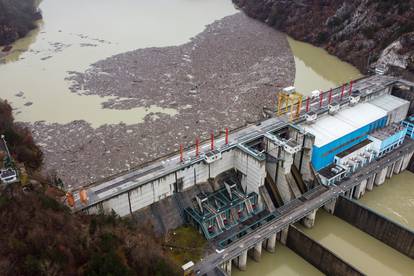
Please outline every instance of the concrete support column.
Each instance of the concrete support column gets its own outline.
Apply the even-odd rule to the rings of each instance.
[[[403,162],[403,158],[400,159],[395,162],[394,170],[394,174],[399,174],[401,171],[401,167]]]
[[[256,262],[260,262],[262,250],[262,241],[258,242],[254,247],[253,249],[252,247],[252,256],[251,256]]]
[[[286,245],[287,241],[288,233],[289,228],[284,228],[286,229],[282,229],[282,231],[280,233],[280,242],[284,245]]]
[[[349,192],[348,198],[349,197],[351,199],[352,199],[354,192],[356,188],[355,185]]]
[[[274,253],[275,252],[276,240],[276,233],[272,234],[267,240],[266,245],[266,250],[271,253]]]
[[[409,164],[410,160],[413,155],[413,153],[412,153],[405,155],[403,159],[401,170],[402,171],[406,170]]]
[[[387,172],[387,167],[383,168],[379,173],[378,172],[375,178],[375,185],[380,186],[378,185],[382,185],[385,181],[386,176]]]
[[[241,255],[234,259],[233,261],[236,266],[239,270],[244,271],[246,270],[247,258],[247,250],[246,250],[242,252]]]
[[[231,276],[232,266],[232,261],[230,261],[232,260],[228,261],[222,264],[222,269],[223,269],[227,276]]]
[[[305,227],[310,228],[312,228],[313,227],[315,222],[316,214],[317,209],[313,210],[312,212],[302,219],[302,223]]]
[[[289,184],[286,176],[291,173],[291,169],[293,162],[293,155],[281,149],[279,150],[282,150],[282,154],[281,159],[282,157],[284,161],[279,163],[277,174],[276,185],[283,202],[286,203],[290,201],[294,198],[294,196],[292,192],[292,189]]]
[[[315,141],[315,137],[313,136],[308,136],[308,134],[306,134],[304,138],[305,142],[303,150],[303,155],[300,174],[301,172],[302,176],[302,177],[305,182],[311,182],[314,180],[314,176],[310,165],[311,164],[312,152],[313,145]]]
[[[366,190],[371,191],[373,190],[374,183],[376,176],[376,174],[375,174],[369,178],[367,182]]]
[[[323,206],[324,209],[331,214],[333,214],[335,210],[336,201],[338,200],[334,199],[330,201]]]
[[[354,192],[354,198],[359,199],[365,194],[366,184],[367,186],[367,181],[366,179],[364,180],[357,186],[356,187],[355,191]]]
[[[388,178],[388,179],[392,177],[395,164],[394,162],[393,165],[392,163],[389,167],[388,165],[387,172],[386,178]]]

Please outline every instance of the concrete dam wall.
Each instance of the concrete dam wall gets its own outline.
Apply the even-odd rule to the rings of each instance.
[[[414,232],[406,228],[363,206],[354,201],[341,196],[337,201],[334,215],[342,219],[386,244],[411,258],[414,258]]]
[[[294,226],[290,226],[286,245],[292,250],[314,266],[324,273],[328,275],[353,275],[357,276],[361,275],[365,275],[357,269],[348,263],[343,260],[334,253],[317,242],[305,234]]]

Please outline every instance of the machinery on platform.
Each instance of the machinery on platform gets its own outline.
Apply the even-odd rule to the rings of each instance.
[[[232,177],[224,181],[224,187],[212,193],[199,193],[193,200],[193,206],[186,209],[185,210],[186,219],[193,225],[202,232],[207,239],[211,239],[218,236],[222,233],[235,227],[253,217],[262,211],[258,206],[258,194],[254,193],[247,193],[243,191],[240,184],[235,181]]]
[[[292,121],[296,119],[300,116],[300,113],[302,106],[303,95],[297,92],[295,88],[295,87],[292,86],[284,88],[282,91],[280,91],[277,96],[278,97],[277,104],[277,116],[281,116],[283,114],[288,114],[289,116],[289,120]]]
[[[0,148],[0,157],[2,160],[2,165],[0,169],[0,179],[2,183],[7,184],[11,184],[17,182],[19,182],[19,178],[18,173],[15,168],[14,163],[6,142],[5,137],[4,135],[1,135]]]

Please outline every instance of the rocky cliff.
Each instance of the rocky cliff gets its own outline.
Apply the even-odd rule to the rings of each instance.
[[[39,1],[37,0],[0,0],[0,46],[9,44],[22,37],[26,35],[28,32],[36,27],[35,21],[41,18],[41,15],[37,8]]]
[[[252,17],[260,20],[288,34],[296,39],[308,42],[325,48],[332,54],[353,64],[363,71],[367,70],[368,64],[381,66],[388,64],[414,72],[414,0],[365,0],[355,1],[347,0],[343,1],[337,0],[297,0],[293,1],[277,0],[233,0],[245,13]]]

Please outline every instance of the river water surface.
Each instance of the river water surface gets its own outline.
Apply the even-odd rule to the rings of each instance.
[[[90,64],[116,54],[140,48],[178,45],[188,42],[190,38],[203,31],[204,27],[216,20],[238,12],[230,1],[215,0],[203,1],[179,0],[70,0],[43,0],[40,5],[43,15],[43,20],[39,22],[39,29],[34,30],[25,38],[15,42],[13,53],[2,60],[6,64],[0,65],[0,82],[2,86],[0,97],[8,99],[18,109],[17,119],[29,122],[44,120],[53,123],[68,123],[74,120],[84,120],[96,127],[105,123],[114,124],[121,122],[128,124],[139,123],[150,112],[161,112],[173,114],[177,111],[173,109],[164,109],[154,106],[150,108],[138,108],[127,110],[102,109],[101,103],[109,99],[96,96],[80,96],[69,91],[70,82],[65,81],[69,71],[85,71]],[[14,96],[21,91],[25,94],[23,98]],[[30,101],[33,105],[25,106]]]
[[[387,179],[383,185],[374,188],[373,191],[366,193],[359,202],[391,219],[414,231],[414,174],[408,171],[405,171],[397,175],[394,175],[391,179]]]
[[[83,72],[93,63],[113,55],[139,48],[160,47],[183,44],[202,31],[206,25],[224,17],[238,12],[230,1],[215,0],[203,1],[177,0],[122,0],[118,1],[110,0],[43,0],[40,5],[44,19],[38,22],[39,28],[33,31],[26,37],[13,44],[13,52],[0,60],[0,82],[2,86],[1,97],[9,100],[17,110],[17,120],[32,122],[43,120],[52,123],[68,123],[74,120],[84,120],[96,127],[105,123],[114,124],[121,122],[128,124],[139,123],[150,112],[162,112],[175,115],[176,109],[163,109],[156,106],[126,110],[102,109],[102,103],[110,99],[97,96],[82,96],[69,91],[70,83],[65,80],[69,71]],[[294,54],[297,69],[295,84],[300,92],[306,94],[317,88],[327,89],[350,80],[359,75],[358,70],[321,50],[308,44],[288,39]],[[20,92],[24,93],[22,97],[15,96]],[[334,66],[337,70],[328,70]]]
[[[307,229],[300,227],[305,233],[335,253],[343,259],[347,261],[360,270],[368,275],[411,275],[414,270],[414,264],[413,260],[358,229],[338,218],[330,214],[323,210],[319,210],[317,214],[315,226],[311,229]]]
[[[39,28],[31,32],[27,37],[16,42],[12,54],[0,59],[0,82],[2,86],[0,97],[8,99],[17,109],[17,120],[32,122],[43,120],[52,123],[66,123],[76,120],[85,120],[95,127],[105,124],[115,124],[121,122],[132,124],[140,122],[150,112],[176,113],[175,109],[163,109],[156,106],[126,110],[102,109],[102,103],[108,99],[97,96],[81,96],[69,91],[70,83],[65,80],[69,71],[83,72],[93,63],[113,55],[139,48],[178,45],[185,43],[202,31],[206,25],[224,17],[238,12],[230,1],[216,0],[202,1],[180,0],[88,0],[43,0],[40,5],[44,19],[38,23]],[[389,275],[409,272],[413,267],[411,262],[391,249],[336,218],[320,212],[316,227],[308,232],[339,254],[346,256],[352,263],[366,271],[372,272],[376,275]],[[296,70],[295,85],[298,91],[306,95],[316,88],[325,90],[342,84],[360,76],[359,71],[354,67],[330,55],[322,49],[288,38],[295,58]],[[414,184],[413,174],[403,173],[364,197],[362,202],[384,214],[393,217],[403,224],[413,227],[414,223],[412,208],[414,204],[414,189],[408,183]],[[249,261],[248,270],[242,273],[234,269],[234,275],[321,275],[319,271],[284,246],[278,245],[276,254],[264,253],[260,264]],[[380,258],[369,256],[374,253],[380,255]],[[20,92],[24,92],[22,96],[15,96]],[[398,203],[390,204],[391,199]],[[367,270],[367,266],[374,269]]]

